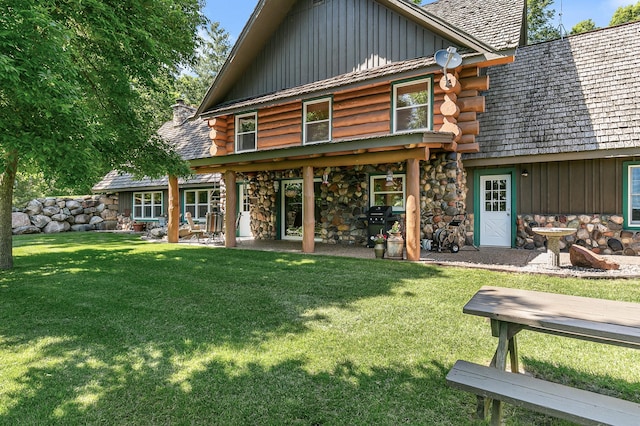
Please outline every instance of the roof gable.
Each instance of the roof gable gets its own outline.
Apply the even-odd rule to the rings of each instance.
[[[395,62],[430,56],[437,50],[453,45],[475,52],[492,53],[498,49],[417,6],[404,0],[282,0],[261,0],[249,20],[225,64],[207,93],[196,114],[201,114],[222,103],[256,96],[332,78],[336,76],[387,65]],[[524,4],[524,0],[486,0],[483,4],[495,11],[491,6],[496,1]],[[506,47],[507,43],[501,42],[500,47]]]

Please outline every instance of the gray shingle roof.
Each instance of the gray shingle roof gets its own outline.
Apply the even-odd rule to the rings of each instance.
[[[525,3],[524,0],[484,0],[480,1],[466,0],[439,0],[422,6],[424,10],[442,19],[469,34],[499,50],[518,47],[522,30]]]
[[[116,171],[111,171],[97,184],[91,189],[95,192],[108,192],[146,190],[157,189],[164,189],[168,188],[168,177],[164,177],[156,179],[147,178],[138,180],[134,179],[132,175],[126,173],[122,175]],[[219,182],[220,178],[220,174],[198,174],[189,179],[179,178],[179,186],[195,186]]]
[[[640,30],[640,22],[599,30],[550,42],[520,48],[513,63],[488,69],[490,88],[486,95],[486,112],[480,115],[480,134],[476,139],[480,146],[480,153],[464,155],[466,159],[488,158],[593,151],[640,147]]]
[[[208,136],[209,130],[206,121],[198,118],[192,121],[185,119],[195,113],[195,108],[184,105],[178,104],[173,107],[179,109],[173,113],[182,119],[169,121],[163,124],[158,131],[158,134],[171,143],[175,144],[176,150],[186,161],[210,156],[209,150],[211,142]],[[136,180],[128,173],[121,174],[116,171],[112,171],[91,189],[95,192],[102,192],[159,188],[166,188],[168,184],[168,177],[153,179],[148,178]],[[186,180],[181,178],[178,185],[196,185],[217,182],[221,179],[219,174],[202,174]]]

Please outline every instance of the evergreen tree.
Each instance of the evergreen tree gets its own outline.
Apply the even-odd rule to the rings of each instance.
[[[196,59],[193,65],[190,69],[191,72],[180,75],[175,82],[175,91],[178,97],[184,100],[187,105],[199,105],[217,74],[226,60],[231,48],[231,44],[229,38],[229,34],[220,26],[219,22],[213,22],[209,26],[198,50]]]

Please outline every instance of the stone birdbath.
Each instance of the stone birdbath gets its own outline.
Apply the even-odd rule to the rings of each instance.
[[[552,268],[560,268],[560,253],[559,242],[561,237],[573,234],[578,230],[571,228],[543,227],[532,228],[532,232],[546,237],[548,242],[547,245],[547,250],[551,252],[550,257],[549,266]]]

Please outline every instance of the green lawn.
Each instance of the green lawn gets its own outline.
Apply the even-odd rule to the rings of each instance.
[[[70,233],[52,236],[23,236],[14,238],[15,270],[0,273],[0,424],[72,424],[371,425],[451,425],[484,424],[474,419],[475,396],[446,387],[444,376],[457,358],[487,364],[496,344],[484,319],[462,315],[462,307],[481,285],[504,286],[640,302],[640,280],[585,280],[448,268],[382,260],[371,260],[146,243],[133,236],[101,233]],[[519,342],[524,368],[542,377],[640,402],[640,351],[523,332]],[[507,406],[508,424],[561,424],[565,423]]]

